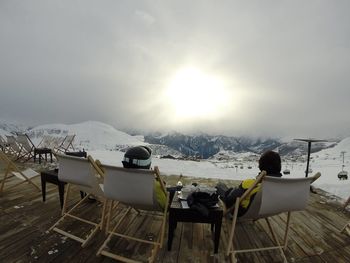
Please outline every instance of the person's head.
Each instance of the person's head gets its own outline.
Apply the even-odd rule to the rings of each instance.
[[[281,170],[281,160],[280,155],[276,152],[269,150],[262,154],[259,160],[259,168],[261,171],[265,170],[269,176],[270,173],[271,174],[280,174]]]
[[[124,155],[124,158],[122,162],[124,168],[149,169],[151,165],[151,154],[152,152],[150,148],[146,146],[135,146],[137,147],[132,147],[127,150]]]

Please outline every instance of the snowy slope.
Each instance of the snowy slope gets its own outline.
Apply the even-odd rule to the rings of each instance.
[[[144,145],[145,143],[138,137],[134,137],[118,130],[111,126],[104,123],[93,121],[89,121],[81,123],[69,125],[63,124],[53,124],[37,126],[29,131],[29,135],[35,144],[39,143],[44,135],[49,135],[63,137],[69,134],[75,134],[74,145],[77,149],[94,150],[114,150],[123,148],[134,145]]]
[[[231,159],[220,162],[215,162],[212,160],[201,160],[201,162],[164,159],[153,158],[152,165],[158,165],[162,173],[168,175],[173,174],[178,175],[182,174],[188,176],[220,179],[243,180],[249,178],[253,178],[258,174],[257,159],[253,161],[248,159],[253,156],[248,153],[246,154],[237,154],[235,161]],[[311,159],[310,166],[313,170],[312,175],[320,171],[322,175],[318,180],[314,182],[314,186],[324,190],[333,195],[346,199],[350,196],[350,180],[338,180],[337,175],[341,169],[342,159],[339,152],[346,151],[345,158],[345,170],[350,171],[349,167],[350,153],[350,138],[346,138],[339,143],[336,147],[323,150],[323,151],[311,154]],[[121,166],[121,161],[123,157],[123,153],[118,151],[94,151],[89,153],[95,158],[99,159],[104,163],[114,165]],[[284,177],[297,178],[305,176],[306,162],[292,162],[285,158],[282,164],[282,171],[286,168],[290,169],[291,175],[284,175]],[[235,167],[238,159],[244,168]],[[249,164],[252,169],[247,169]]]

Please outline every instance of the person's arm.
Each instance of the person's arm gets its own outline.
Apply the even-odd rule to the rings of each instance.
[[[244,193],[240,198],[240,204],[241,202],[241,201],[245,199],[257,185],[257,184],[261,183],[262,179],[266,176],[266,171],[262,171],[257,177],[255,181]]]

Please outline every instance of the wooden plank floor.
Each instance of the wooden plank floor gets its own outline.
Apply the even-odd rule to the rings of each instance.
[[[48,230],[60,216],[57,186],[47,183],[47,200],[43,204],[41,194],[28,184],[23,184],[19,187],[4,192],[0,199],[0,262],[113,262],[104,256],[96,257],[96,253],[106,237],[101,231],[86,248],[81,248],[78,242],[65,238],[58,234]],[[350,262],[350,237],[338,232],[350,219],[350,213],[339,210],[340,204],[322,194],[311,194],[309,205],[305,212],[294,212],[290,233],[289,245],[286,254],[288,262]],[[178,223],[171,251],[167,251],[166,242],[168,237],[166,232],[164,247],[158,252],[157,262],[229,262],[228,258],[223,254],[226,246],[227,225],[223,225],[220,242],[219,253],[214,256],[212,237],[209,224]],[[244,224],[237,229],[237,234],[239,241],[238,246],[243,247],[270,244],[271,240],[265,232],[267,226],[262,220],[261,222]],[[127,224],[133,227],[130,232],[144,237],[155,233],[155,227],[161,222],[150,216],[139,216],[134,213],[127,219]],[[116,238],[111,241],[110,249],[128,256],[132,255],[136,259],[145,259],[148,250],[146,246],[136,245],[132,242],[121,241]],[[240,254],[238,258],[239,262],[281,262],[281,257],[276,250],[263,252]],[[98,202],[85,202],[79,213],[87,218],[97,219],[102,207]],[[273,217],[272,223],[276,227],[279,238],[283,237],[282,228],[286,220],[286,215]],[[73,222],[69,227],[71,232],[80,233],[88,228],[82,224]],[[79,199],[78,193],[72,197],[75,201]],[[39,178],[34,181],[40,185]]]

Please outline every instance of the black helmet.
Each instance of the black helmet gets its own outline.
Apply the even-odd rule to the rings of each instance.
[[[124,156],[124,160],[122,161],[124,168],[132,168],[149,169],[151,165],[151,152],[152,152],[150,148],[146,146],[138,146],[130,148],[125,152]]]

